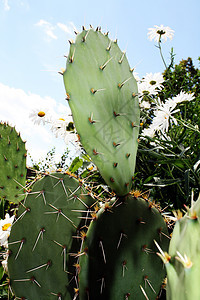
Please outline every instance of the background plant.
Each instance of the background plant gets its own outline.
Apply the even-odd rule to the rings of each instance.
[[[153,198],[159,201],[164,205],[170,205],[174,208],[181,208],[184,204],[188,204],[191,194],[193,188],[196,197],[200,188],[200,154],[199,150],[200,134],[199,128],[200,122],[199,112],[200,110],[200,97],[199,92],[200,70],[193,65],[191,57],[182,61],[177,65],[174,64],[174,55],[171,55],[171,62],[169,66],[163,73],[163,88],[155,95],[146,96],[150,102],[150,108],[147,110],[143,110],[142,119],[144,126],[141,132],[148,136],[140,138],[136,167],[135,186],[141,189],[149,187]],[[148,131],[150,129],[159,98],[160,103],[166,103],[167,99],[174,99],[177,97],[184,98],[186,95],[193,95],[194,99],[190,101],[184,101],[177,104],[178,111],[173,115],[176,121],[176,125],[174,122],[169,124],[169,128],[167,132],[157,131],[151,136],[152,132]],[[148,127],[147,131],[143,130]]]

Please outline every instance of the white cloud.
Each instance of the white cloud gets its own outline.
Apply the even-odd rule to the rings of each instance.
[[[49,22],[45,20],[42,19],[35,24],[35,25],[40,27],[43,28],[43,29],[45,33],[48,38],[48,40],[57,39],[58,39],[58,29],[64,31],[67,35],[71,36],[72,34],[73,36],[74,30],[76,30],[75,26],[72,21],[67,24],[69,25],[58,22],[56,25],[53,25]]]
[[[0,84],[0,121],[6,121],[11,125],[16,127],[17,131],[21,133],[22,138],[27,141],[26,146],[28,151],[30,152],[33,159],[37,161],[40,157],[44,157],[48,151],[52,149],[55,146],[59,146],[61,155],[66,146],[61,139],[56,139],[51,132],[50,127],[44,126],[34,125],[32,121],[30,120],[29,115],[32,109],[36,109],[42,106],[48,108],[49,112],[56,118],[65,115],[70,114],[70,109],[62,104],[57,104],[55,100],[48,96],[42,97],[39,95],[31,93],[27,93],[20,89],[12,88],[1,83]]]
[[[29,1],[27,0],[25,0],[21,1],[23,0],[18,0],[19,2],[19,7],[20,5],[23,9],[27,10],[31,10],[30,9]]]
[[[5,11],[9,11],[10,9],[10,7],[8,3],[8,0],[1,0],[3,1],[4,9]]]
[[[54,34],[52,29],[50,28],[45,30],[47,31],[46,32],[47,36],[48,36],[53,39],[57,39],[57,36]]]
[[[38,26],[49,25],[50,23],[42,19],[37,23],[34,25]]]
[[[54,26],[49,22],[45,20],[41,19],[40,21],[35,24],[36,26],[43,27],[44,31],[48,38],[53,39],[57,39],[57,37],[54,32],[56,27]]]
[[[22,8],[26,10],[26,11],[30,9],[30,7],[28,1],[29,0],[15,0],[15,5],[17,5],[17,6]],[[8,0],[0,0],[3,4],[4,9],[5,11],[9,11],[11,9],[10,2],[12,1]]]
[[[72,35],[73,33],[73,26],[71,24],[68,26],[65,24],[61,23],[57,23],[57,26],[66,33]]]

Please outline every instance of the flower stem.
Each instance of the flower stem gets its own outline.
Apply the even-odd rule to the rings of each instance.
[[[166,69],[167,69],[167,65],[165,61],[162,53],[161,42],[161,33],[160,35],[158,43],[158,46],[162,60]]]
[[[179,119],[176,119],[176,120],[186,127],[196,132],[200,133],[199,129],[197,129],[199,128],[191,125],[186,124],[186,123]]]

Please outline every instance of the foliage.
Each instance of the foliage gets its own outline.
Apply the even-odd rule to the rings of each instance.
[[[46,157],[42,159],[35,163],[31,157],[31,161],[32,165],[31,168],[37,171],[43,172],[52,171],[57,169],[61,169],[64,171],[68,169],[68,164],[66,161],[69,155],[69,151],[68,148],[65,150],[60,159],[57,163],[55,160],[55,147],[54,147],[49,151],[47,152]]]
[[[137,159],[135,179],[135,186],[141,189],[150,188],[152,197],[163,205],[170,205],[174,208],[182,208],[183,204],[188,204],[192,188],[197,196],[200,189],[200,165],[198,165],[200,158],[199,146],[200,142],[200,134],[199,130],[200,122],[200,118],[199,114],[200,108],[200,88],[199,84],[200,80],[200,70],[194,67],[191,57],[182,61],[177,65],[174,64],[172,55],[171,63],[168,69],[165,70],[163,74],[165,81],[163,82],[164,88],[157,94],[163,102],[168,98],[176,96],[182,91],[189,92],[193,92],[195,96],[195,101],[185,102],[179,104],[180,111],[176,113],[177,125],[170,126],[168,133],[168,140],[158,135],[152,138],[140,139]],[[147,122],[151,123],[150,117]]]

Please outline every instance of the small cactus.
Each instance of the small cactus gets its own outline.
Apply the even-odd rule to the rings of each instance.
[[[200,195],[196,202],[195,202],[185,216],[177,221],[173,231],[172,237],[169,248],[169,253],[163,253],[163,255],[160,255],[164,262],[167,272],[167,300],[181,300],[200,299],[199,281],[200,259],[200,249],[199,245],[200,229]]]
[[[8,200],[12,202],[17,203],[24,199],[24,193],[26,178],[26,160],[27,152],[25,148],[25,144],[22,140],[19,133],[16,132],[15,128],[10,126],[6,123],[0,123],[0,164],[1,168],[0,169],[0,198]]]

